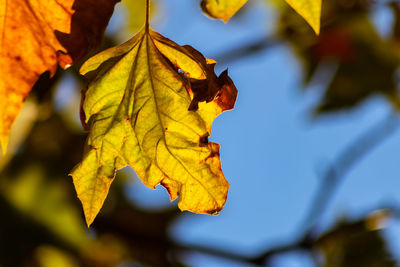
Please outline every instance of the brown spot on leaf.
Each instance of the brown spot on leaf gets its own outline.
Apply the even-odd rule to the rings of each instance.
[[[117,171],[114,167],[113,173],[106,178],[110,179],[114,179],[116,175],[116,171]]]
[[[208,132],[206,135],[202,136],[200,136],[199,140],[199,144],[202,148],[203,147],[208,145],[208,135],[209,137]]]
[[[171,189],[171,185],[168,182],[168,178],[166,175],[165,177],[160,183],[168,192],[170,196],[170,201],[172,201],[176,199],[179,195],[180,192],[175,190],[174,191],[172,187]]]
[[[206,159],[206,160],[211,158],[215,157],[219,158],[220,156],[219,150],[213,150],[210,154]]]
[[[217,208],[215,209],[207,210],[206,213],[212,215],[218,215],[219,213],[222,209],[221,208]]]
[[[171,194],[171,190],[168,184],[163,181],[161,181],[160,183],[168,192],[170,196]]]

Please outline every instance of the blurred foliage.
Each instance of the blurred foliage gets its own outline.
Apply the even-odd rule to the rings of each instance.
[[[277,31],[279,36],[288,42],[304,66],[304,80],[305,86],[314,80],[324,87],[324,95],[316,110],[319,113],[339,110],[353,107],[372,95],[380,94],[386,96],[396,109],[400,107],[400,101],[396,76],[400,61],[398,34],[400,34],[398,23],[398,2],[359,0],[339,0],[337,1],[327,1],[323,3],[321,23],[321,36],[316,36],[295,12],[288,8],[282,9]],[[372,21],[373,10],[386,7],[395,9],[396,21],[393,25],[392,35],[384,38],[378,32]]]
[[[346,221],[341,221],[333,229],[322,235],[315,241],[314,246],[317,250],[322,252],[323,257],[323,266],[328,267],[395,267],[396,263],[393,257],[389,251],[379,229],[383,226],[384,222],[387,218],[386,211],[377,211],[363,219],[354,222]]]
[[[60,115],[51,110],[44,112],[43,109],[48,109],[48,100],[44,99],[39,107],[40,113],[47,113],[46,117],[38,119],[18,152],[3,170],[0,177],[0,214],[8,214],[0,220],[0,266],[9,267],[30,266],[116,266],[124,262],[141,262],[150,266],[168,266],[171,262],[168,252],[170,241],[167,234],[168,227],[178,212],[177,209],[153,212],[140,210],[129,203],[122,189],[124,183],[130,181],[125,177],[120,177],[110,193],[110,197],[97,221],[89,232],[85,227],[80,204],[77,199],[68,172],[80,159],[85,138],[85,134],[75,132],[67,127]]]
[[[122,29],[128,37],[138,32],[144,25],[146,15],[143,11],[147,9],[145,9],[145,1],[121,1],[122,10],[126,13],[124,14],[127,19],[123,21]],[[150,10],[152,18],[158,13],[158,1],[154,0],[150,1],[151,6]]]

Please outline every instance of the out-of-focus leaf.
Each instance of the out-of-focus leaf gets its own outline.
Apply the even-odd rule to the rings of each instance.
[[[66,0],[62,1],[50,0],[14,0],[10,1],[0,0],[0,106],[2,107],[0,115],[0,145],[5,152],[7,146],[10,129],[32,87],[43,72],[48,71],[54,76],[58,62],[62,68],[66,68],[84,56],[91,49],[99,44],[104,30],[113,11],[114,5],[120,0]]]
[[[180,196],[178,204],[181,210],[189,210],[193,212],[212,214],[221,210],[225,202],[229,185],[222,173],[219,155],[219,145],[208,141],[212,122],[222,111],[233,108],[237,92],[232,81],[224,71],[218,78],[214,72],[215,61],[206,59],[197,51],[189,46],[180,46],[145,26],[143,30],[123,45],[107,50],[88,60],[82,67],[81,71],[90,81],[83,103],[83,110],[86,117],[83,123],[88,123],[90,128],[86,152],[82,162],[71,172],[78,195],[82,203],[88,225],[90,225],[102,206],[117,170],[129,165],[133,167],[146,186],[153,188],[160,183],[167,188],[172,200]]]
[[[119,238],[116,236],[106,234],[102,234],[93,242],[83,250],[83,255],[86,259],[88,266],[117,266],[128,259],[128,252],[126,247],[121,238]]]
[[[341,42],[342,46],[336,46],[336,53],[341,50],[337,49],[343,47],[340,57],[335,56],[341,60],[333,78],[326,91],[323,101],[318,110],[323,112],[343,107],[350,107],[374,93],[380,93],[388,97],[395,106],[399,106],[400,102],[396,83],[394,78],[399,64],[399,59],[393,52],[391,44],[384,41],[380,38],[366,16],[359,19],[358,23],[348,27],[349,31],[342,29],[344,36],[348,35],[347,40],[342,38]],[[319,42],[314,48],[314,52],[320,59],[325,60],[334,53],[325,54],[324,47],[328,46],[329,39],[325,41],[322,37]],[[336,44],[334,42],[329,45],[332,47]]]
[[[393,256],[388,250],[385,241],[377,229],[380,229],[380,221],[386,219],[384,214],[374,214],[362,220],[354,222],[341,222],[333,229],[319,237],[313,246],[323,254],[323,266],[328,267],[395,267],[396,263]]]
[[[146,1],[122,1],[121,3],[124,7],[124,11],[125,11],[127,15],[127,19],[125,23],[127,30],[128,33],[129,31],[129,37],[133,34],[138,32],[143,26],[143,22],[144,22],[146,18],[146,13],[142,10],[146,10],[145,3],[146,5]],[[151,2],[150,0],[151,6],[150,11],[152,15],[157,12],[157,1],[153,0]]]
[[[33,101],[27,101],[22,109],[21,114],[17,118],[11,132],[10,140],[7,154],[0,154],[0,172],[6,165],[11,159],[16,151],[25,140],[29,133],[38,114],[37,107],[37,103]]]
[[[178,211],[175,209],[156,211],[151,211],[136,209],[124,199],[123,193],[125,184],[119,178],[112,188],[110,197],[114,201],[107,201],[101,212],[94,222],[93,227],[98,234],[106,237],[102,240],[112,237],[116,238],[125,245],[130,255],[130,260],[140,262],[147,266],[171,266],[172,255],[170,254],[171,245],[169,237],[169,227],[179,215]],[[94,253],[91,248],[88,249],[93,252],[88,252],[93,259],[98,259],[102,257],[96,254],[102,254],[101,249]],[[105,245],[103,249],[109,250],[105,241]],[[94,260],[90,265],[97,266]],[[172,266],[177,266],[173,263]]]
[[[201,3],[201,7],[204,13],[210,17],[212,18],[219,19],[223,20],[224,22],[228,22],[231,17],[248,1],[246,0],[202,0]]]
[[[391,9],[394,17],[394,20],[392,28],[391,39],[394,44],[394,49],[397,55],[400,57],[400,2],[394,1],[393,1],[389,3]]]
[[[381,39],[370,20],[367,6],[356,1],[351,5],[346,5],[340,2],[327,2],[323,7],[322,18],[324,25],[321,35],[317,37],[309,30],[304,27],[299,26],[300,20],[294,13],[288,10],[284,10],[280,20],[279,31],[281,36],[288,41],[304,64],[304,70],[305,84],[311,80],[319,82],[325,86],[325,92],[316,110],[320,113],[354,107],[362,101],[375,94],[381,94],[387,97],[395,107],[399,107],[400,100],[395,79],[396,72],[400,61],[391,42]],[[321,78],[315,75],[326,75]],[[331,78],[330,83],[326,76]]]
[[[201,7],[204,13],[210,17],[216,19],[220,19],[224,21],[224,22],[228,22],[231,17],[248,1],[246,0],[201,0]],[[314,30],[317,35],[319,34],[320,30],[321,0],[285,0],[293,9],[305,19]]]
[[[27,215],[33,220],[45,226],[58,237],[67,243],[72,244],[77,247],[84,246],[89,241],[85,233],[85,229],[83,228],[79,213],[75,208],[68,200],[66,193],[67,180],[57,183],[50,183],[44,180],[45,172],[40,166],[31,165],[33,166],[26,166],[20,174],[12,179],[6,179],[6,177],[2,177],[0,185],[0,193],[19,211]]]
[[[36,249],[35,253],[36,259],[37,262],[39,267],[78,267],[79,265],[75,258],[70,255],[66,252],[58,249],[55,247],[50,246],[46,245],[48,246],[42,246]]]
[[[287,3],[299,14],[306,20],[313,29],[317,35],[319,34],[320,30],[320,25],[321,7],[322,1],[320,0],[286,0]]]
[[[148,266],[179,266],[172,263],[168,228],[179,213],[176,209],[153,212],[137,209],[128,201],[124,192],[126,177],[120,175],[110,193],[109,199],[92,229],[88,232],[82,223],[80,202],[73,198],[75,193],[65,174],[81,158],[81,151],[85,138],[80,131],[76,132],[65,125],[60,117],[53,113],[46,119],[37,121],[25,142],[0,175],[0,214],[7,214],[0,221],[0,266],[39,266],[45,264],[52,266],[78,261],[78,266],[87,267],[107,267],[128,264],[134,265],[139,263]],[[43,114],[45,108],[40,106],[39,113]],[[62,263],[50,265],[53,262]]]

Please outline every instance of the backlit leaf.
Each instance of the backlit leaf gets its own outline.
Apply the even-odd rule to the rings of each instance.
[[[203,12],[212,18],[219,19],[223,20],[225,22],[229,21],[229,19],[248,1],[246,0],[202,0],[201,5]]]
[[[334,1],[325,4],[322,21],[326,21],[321,35],[317,37],[306,25],[300,27],[301,18],[287,9],[281,14],[279,30],[279,35],[288,42],[296,53],[304,67],[303,71],[305,85],[316,82],[324,92],[315,110],[318,115],[345,110],[357,107],[366,100],[378,95],[383,96],[397,109],[400,105],[400,97],[396,77],[400,61],[396,53],[395,42],[390,42],[381,36],[371,20],[369,11],[373,4],[366,5],[362,1],[350,6]]]
[[[62,1],[52,0],[0,0],[0,104],[2,108],[0,112],[0,144],[5,152],[11,126],[22,107],[24,100],[40,75],[46,71],[50,71],[51,75],[55,74],[58,62],[62,68],[66,68],[84,56],[91,49],[99,44],[104,30],[113,11],[114,6],[118,0],[66,0]]]
[[[222,20],[226,23],[248,0],[201,0],[201,7],[204,13],[208,15],[209,17]],[[320,30],[320,21],[322,0],[285,0],[293,9],[305,19],[318,35]]]
[[[322,4],[321,0],[286,0],[287,3],[298,13],[305,19],[314,30],[316,34],[319,34],[320,28],[321,5]]]
[[[161,183],[168,191],[172,200],[180,196],[178,204],[180,209],[199,213],[214,214],[221,210],[225,202],[229,185],[222,173],[219,155],[219,145],[208,141],[212,122],[222,111],[233,108],[237,92],[232,80],[227,76],[227,70],[217,77],[213,70],[216,61],[204,58],[198,51],[189,46],[181,46],[146,27],[130,40],[120,46],[109,49],[91,58],[82,66],[81,71],[89,80],[89,85],[83,100],[84,123],[90,128],[86,152],[82,161],[71,173],[78,196],[82,203],[88,225],[90,225],[102,206],[117,170],[129,165],[133,167],[145,185],[152,188]]]

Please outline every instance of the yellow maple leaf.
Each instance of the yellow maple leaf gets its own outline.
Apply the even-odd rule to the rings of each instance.
[[[0,107],[0,145],[4,153],[6,149],[12,124],[19,113],[25,99],[40,75],[46,71],[50,71],[51,76],[56,72],[58,62],[63,69],[83,57],[90,49],[99,44],[104,30],[113,11],[114,5],[120,0],[65,0],[61,1],[53,0],[0,0]],[[85,23],[90,20],[90,24]]]
[[[89,79],[89,86],[85,93],[82,107],[90,130],[86,152],[82,161],[71,173],[78,196],[82,202],[87,224],[91,224],[101,208],[117,170],[128,165],[132,166],[145,185],[153,189],[160,183],[168,190],[172,201],[180,195],[178,205],[180,209],[200,213],[214,214],[221,210],[226,200],[229,184],[223,176],[219,155],[219,145],[208,141],[212,122],[222,111],[233,108],[237,93],[236,89],[225,70],[218,78],[213,71],[215,61],[203,57],[201,53],[189,46],[181,46],[166,38],[146,26],[133,38],[120,46],[109,49],[89,59],[81,68],[81,73]]]

